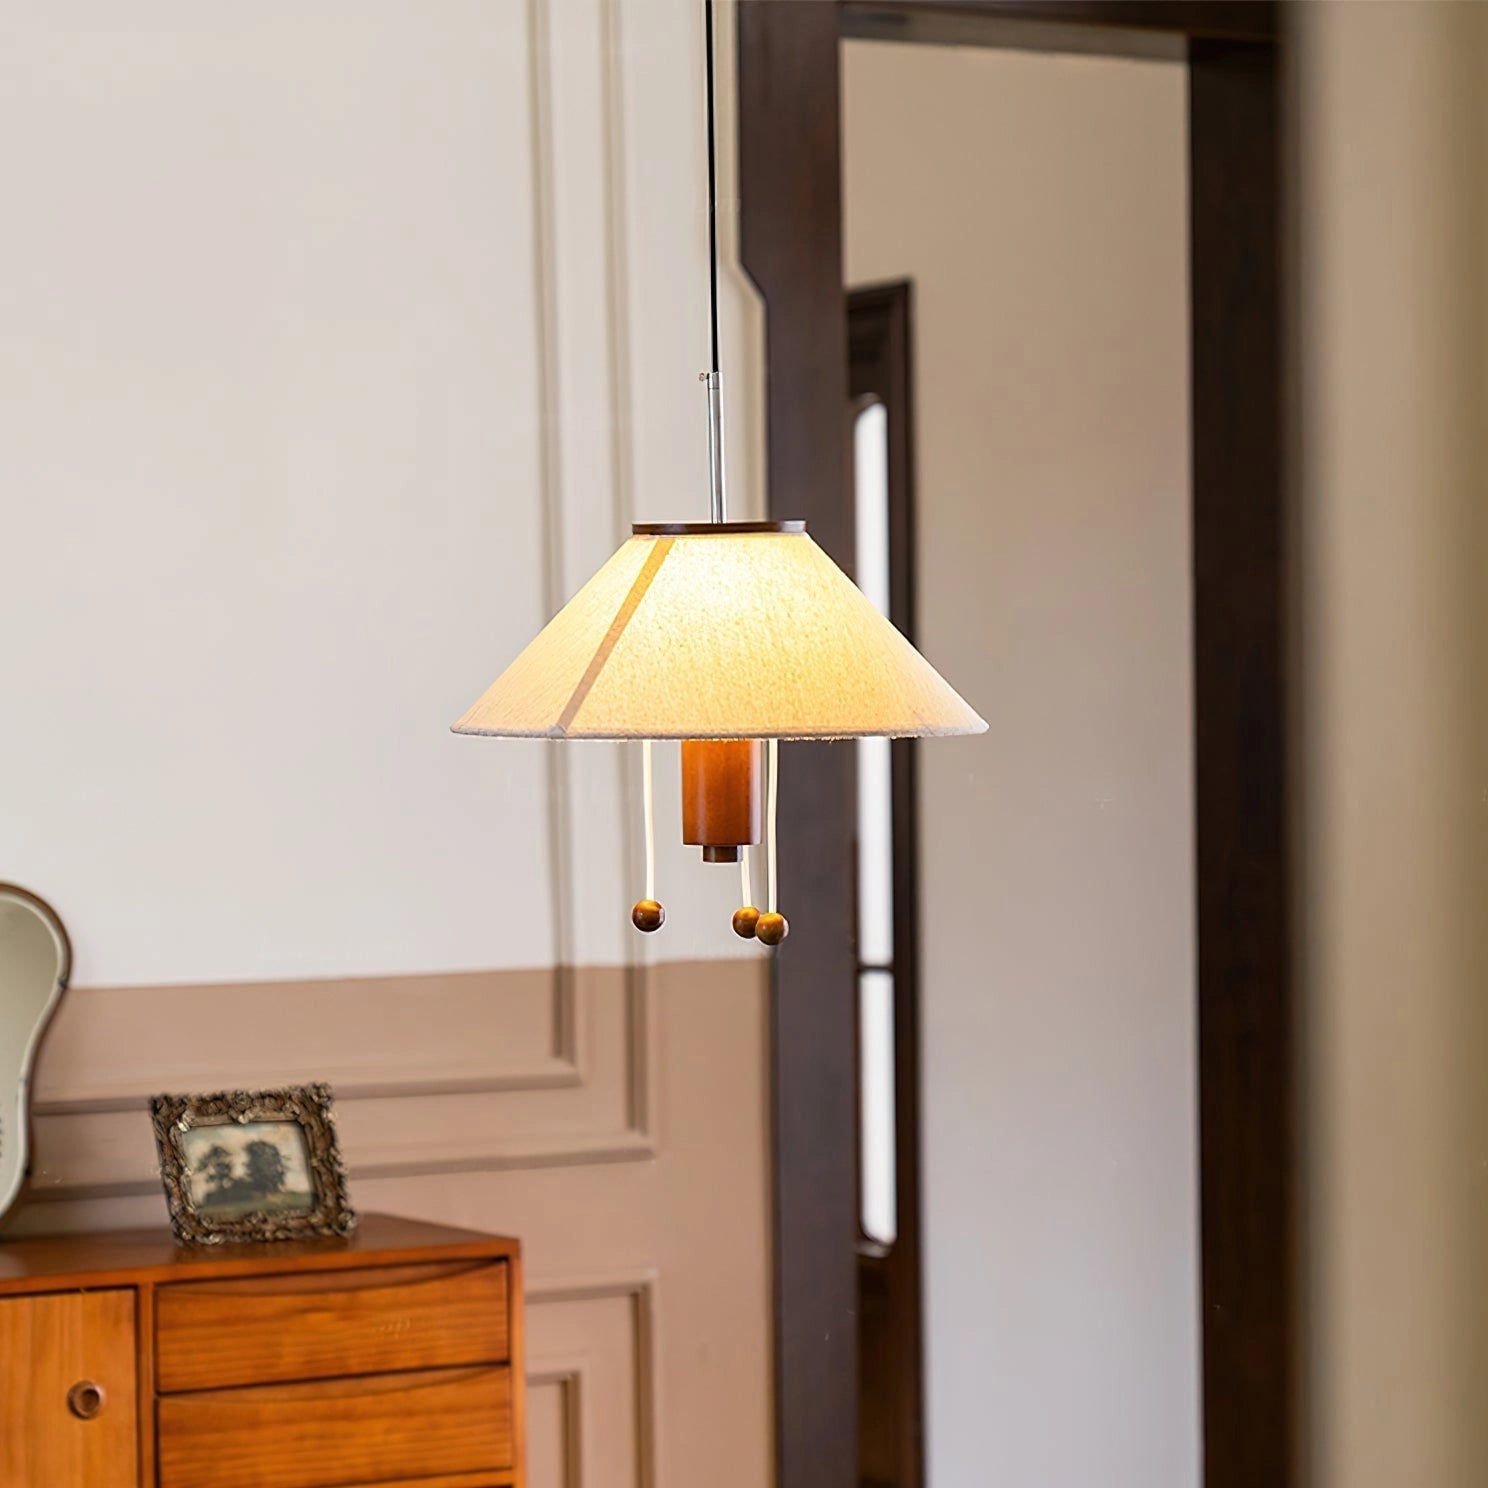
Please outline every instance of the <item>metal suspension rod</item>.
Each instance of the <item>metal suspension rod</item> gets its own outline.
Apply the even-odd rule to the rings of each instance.
[[[723,414],[720,372],[714,371],[700,374],[700,380],[707,385],[709,458],[710,466],[710,522],[723,524],[727,519],[726,510],[727,506],[725,483]]]

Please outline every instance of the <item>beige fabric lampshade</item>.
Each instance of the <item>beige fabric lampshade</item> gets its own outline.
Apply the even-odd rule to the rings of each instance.
[[[454,726],[454,732],[482,735],[569,738],[837,738],[866,735],[923,736],[982,732],[987,726],[796,523],[720,526],[638,528]]]

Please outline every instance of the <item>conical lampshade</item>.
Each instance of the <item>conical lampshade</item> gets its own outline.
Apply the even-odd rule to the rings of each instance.
[[[921,736],[978,733],[987,726],[796,523],[642,524],[455,725],[456,733],[499,736],[610,739],[825,739],[872,735]]]

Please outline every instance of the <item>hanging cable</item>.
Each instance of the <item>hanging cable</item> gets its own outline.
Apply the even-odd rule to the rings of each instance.
[[[719,302],[718,285],[716,130],[714,42],[714,0],[705,0],[706,114],[707,144],[711,336],[711,369],[714,374],[720,374]]]
[[[699,375],[707,387],[710,476],[710,522],[718,524],[727,521],[719,320],[716,130],[713,0],[705,0],[705,73],[708,198],[708,245],[711,345],[711,370]]]

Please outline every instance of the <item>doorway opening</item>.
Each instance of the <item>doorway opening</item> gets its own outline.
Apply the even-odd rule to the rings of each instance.
[[[1293,1483],[1291,988],[1288,917],[1283,559],[1290,520],[1281,474],[1283,391],[1278,6],[977,0],[953,5],[781,3],[738,8],[741,257],[766,302],[767,466],[772,513],[805,518],[821,544],[847,567],[854,559],[848,336],[842,280],[841,41],[866,26],[894,28],[900,39],[1177,59],[1186,67],[1187,106],[1192,566],[1193,806],[1204,1488]],[[858,1173],[860,959],[856,950],[858,762],[838,747],[792,763],[791,793],[782,795],[782,847],[797,865],[796,896],[810,895],[809,925],[777,962],[772,1017],[774,1068],[777,1455],[779,1488],[845,1488],[859,1481],[858,1253],[863,1217]],[[916,29],[955,23],[956,37],[915,35]]]

